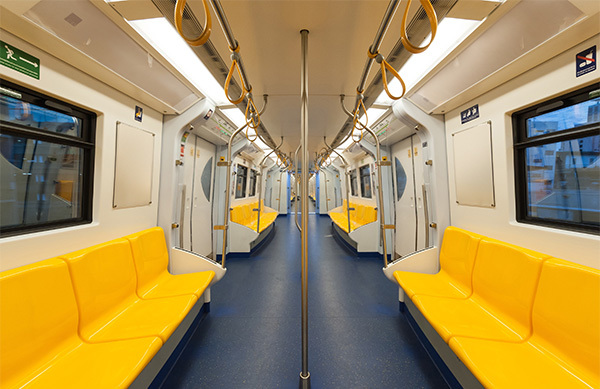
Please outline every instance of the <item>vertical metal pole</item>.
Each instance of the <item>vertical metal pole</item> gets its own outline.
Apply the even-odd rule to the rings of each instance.
[[[376,134],[367,126],[363,128],[374,138],[376,145],[376,155],[378,170],[378,193],[379,205],[378,209],[379,211],[380,229],[382,234],[383,248],[384,267],[388,267],[387,248],[386,233],[387,225],[386,227],[384,216],[385,216],[383,198],[382,173],[381,158],[380,147],[380,143],[378,138]]]
[[[308,254],[308,193],[309,155],[307,146],[308,134],[308,77],[307,70],[308,30],[301,30],[301,126],[302,162],[301,175],[302,173],[302,187],[301,191],[302,211],[301,251],[302,261],[301,265],[302,301],[302,370],[300,374],[299,384],[299,388],[303,389],[310,388],[310,374],[308,370],[308,304],[307,300],[308,294],[307,286]]]
[[[230,208],[231,186],[231,167],[232,163],[231,159],[232,153],[232,146],[233,140],[247,125],[247,123],[237,129],[230,137],[228,144],[227,155],[226,186],[225,202],[224,219],[224,224],[220,227],[223,231],[222,261],[221,264],[223,269],[225,267],[226,254],[227,242],[227,235],[230,213],[229,206]]]

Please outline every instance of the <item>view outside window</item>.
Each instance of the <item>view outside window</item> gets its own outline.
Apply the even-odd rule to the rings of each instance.
[[[517,165],[517,187],[521,189],[517,196],[520,201],[518,219],[525,221],[539,222],[595,231],[599,231],[600,223],[600,97],[595,97],[594,91],[585,90],[554,102],[546,103],[522,113],[522,117],[517,117],[516,123],[521,125],[517,128],[515,149]],[[557,106],[561,108],[539,114],[536,113],[544,110],[544,106]]]
[[[236,173],[236,190],[235,197],[236,199],[241,198],[246,198],[246,188],[247,182],[248,168],[242,165],[238,165]]]
[[[370,198],[372,197],[371,192],[371,182],[370,169],[369,165],[365,165],[365,166],[360,167],[361,187],[361,196],[364,198]]]
[[[350,183],[351,195],[354,196],[358,196],[358,189],[357,170],[355,169],[350,172]]]
[[[60,102],[53,101],[22,88],[3,81],[0,96],[0,227],[3,235],[7,233],[19,233],[91,221],[91,170],[93,147],[93,123],[95,115]],[[68,114],[60,110],[73,112]]]

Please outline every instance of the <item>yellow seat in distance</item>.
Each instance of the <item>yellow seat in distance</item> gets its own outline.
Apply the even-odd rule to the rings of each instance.
[[[532,311],[533,334],[528,340],[520,343],[510,343],[454,336],[450,341],[449,346],[485,387],[508,388],[600,388],[600,271],[552,257],[544,262]]]
[[[92,343],[152,336],[160,337],[163,342],[167,340],[197,301],[197,297],[193,294],[147,300],[142,299],[136,294],[137,281],[136,272],[129,241],[125,239],[118,239],[62,256],[68,265],[72,280],[80,314],[80,333],[84,341]]]
[[[5,388],[127,388],[161,347],[162,343],[158,336],[95,344],[84,343],[78,335],[78,310],[67,265],[63,260],[53,258],[30,265],[7,271],[0,274],[0,373],[0,387]]]
[[[216,274],[212,271],[207,271],[176,275],[170,274],[168,270],[169,253],[168,253],[163,231],[160,227],[154,227],[125,237],[131,245],[132,252],[137,276],[137,295],[143,299],[150,299],[194,294],[198,299],[203,294]]]
[[[395,278],[408,297],[412,299],[414,295],[423,295],[453,298],[468,298],[472,292],[472,272],[481,236],[456,227],[446,227],[439,256],[440,264],[440,271],[436,274],[427,274],[402,271],[393,272]]]
[[[479,245],[473,271],[473,294],[467,299],[457,299],[415,294],[412,300],[442,338],[447,342],[454,336],[470,337],[515,342],[524,341],[531,333],[531,322],[530,313],[543,259],[548,258],[543,254],[483,237]]]

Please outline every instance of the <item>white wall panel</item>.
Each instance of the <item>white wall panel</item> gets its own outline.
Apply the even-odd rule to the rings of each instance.
[[[89,224],[0,239],[0,249],[2,253],[0,271],[25,265],[87,247],[155,226],[157,222],[158,196],[158,185],[152,186],[152,202],[149,206],[120,209],[112,209],[116,136],[116,123],[121,122],[137,127],[142,127],[147,131],[155,134],[154,166],[160,166],[160,147],[162,139],[162,114],[128,97],[116,90],[6,32],[2,31],[3,40],[41,59],[40,80],[36,80],[5,67],[0,67],[0,75],[8,80],[96,112],[98,116],[96,126],[96,146],[93,201],[93,222]],[[141,124],[134,120],[135,105],[143,106],[144,112],[143,120]],[[154,169],[153,181],[159,183],[159,169]]]
[[[446,116],[446,134],[449,168],[450,202],[451,218],[453,225],[557,257],[600,269],[600,239],[596,235],[549,228],[516,222],[513,142],[511,114],[521,109],[600,81],[600,71],[598,70],[577,78],[575,74],[575,58],[577,53],[597,44],[599,37],[597,36],[566,51],[562,54],[450,112]],[[454,157],[452,147],[452,135],[475,124],[479,124],[487,121],[492,121],[492,132],[494,175],[496,191],[496,206],[492,208],[483,208],[457,204],[454,171],[452,164]],[[476,120],[463,125],[460,116],[461,111],[475,104],[479,104],[480,117]]]

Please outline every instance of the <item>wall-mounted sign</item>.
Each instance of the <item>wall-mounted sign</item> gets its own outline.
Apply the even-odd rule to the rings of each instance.
[[[135,109],[135,115],[134,117],[136,121],[141,122],[142,122],[143,114],[143,108],[138,106],[136,106]]]
[[[479,109],[478,104],[475,105],[461,112],[461,123],[464,124],[473,120],[477,118],[479,118]]]
[[[591,72],[596,69],[596,47],[595,45],[581,52],[576,55],[576,77],[579,77],[583,75]]]
[[[0,64],[31,77],[39,80],[40,76],[40,60],[37,58],[5,42],[0,40]]]

